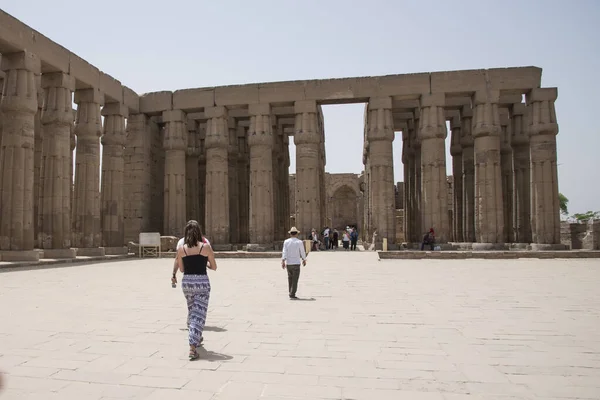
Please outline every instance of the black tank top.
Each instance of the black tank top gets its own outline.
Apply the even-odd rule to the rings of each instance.
[[[186,255],[182,259],[184,267],[184,274],[193,275],[207,275],[207,265],[208,257],[198,254],[188,256],[184,246],[183,250]],[[200,249],[201,253],[204,243]]]

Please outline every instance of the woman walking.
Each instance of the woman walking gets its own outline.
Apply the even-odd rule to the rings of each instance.
[[[211,287],[207,272],[207,268],[214,270],[218,268],[214,257],[214,253],[210,245],[202,242],[202,236],[198,222],[192,220],[188,222],[185,228],[184,240],[184,244],[177,252],[177,261],[179,269],[183,274],[181,286],[185,297],[187,301],[189,324],[189,360],[196,360],[199,356],[197,348],[203,341],[203,331],[206,319]]]

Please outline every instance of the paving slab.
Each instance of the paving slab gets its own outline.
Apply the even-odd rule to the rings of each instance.
[[[6,375],[2,399],[244,399],[505,399],[600,399],[600,290],[600,259],[380,260],[375,252],[321,252],[312,252],[301,274],[297,301],[287,299],[287,275],[277,259],[218,259],[218,271],[210,273],[212,289],[201,359],[191,362],[187,359],[186,306],[180,287],[173,289],[170,284],[172,259],[132,259],[63,268],[0,270],[0,368]]]

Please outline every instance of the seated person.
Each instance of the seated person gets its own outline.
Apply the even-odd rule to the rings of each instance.
[[[435,238],[434,232],[433,228],[430,228],[429,232],[424,235],[423,240],[421,247],[422,252],[424,249],[425,245],[429,245],[432,252],[434,250]]]

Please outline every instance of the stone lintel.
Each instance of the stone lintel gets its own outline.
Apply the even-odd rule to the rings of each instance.
[[[217,118],[226,117],[227,115],[227,111],[226,107],[222,106],[217,106],[213,107],[206,107],[204,110],[205,117],[209,119],[212,118]]]
[[[315,100],[303,100],[301,101],[296,101],[294,104],[294,113],[296,114],[307,113],[317,113],[317,104]]]
[[[473,106],[489,103],[498,103],[500,98],[500,92],[497,90],[483,90],[475,92],[472,98]]]
[[[396,120],[404,121],[405,120],[410,120],[414,119],[414,113],[412,112],[401,112],[397,113],[393,113],[393,119]]]
[[[445,112],[444,112],[446,120],[450,120],[451,121],[455,118],[460,118],[460,111],[455,109],[450,109],[452,110],[445,110]]]
[[[66,88],[72,91],[76,90],[75,89],[75,79],[68,74],[60,72],[53,72],[49,73],[45,73],[41,75],[41,87],[46,88],[57,87]]]
[[[295,124],[295,118],[291,117],[289,118],[279,118],[278,121],[282,126],[294,126]]]
[[[522,95],[520,94],[501,94],[498,103],[501,105],[508,105],[516,103],[520,103],[522,100]]]
[[[186,116],[184,112],[180,110],[166,110],[168,111],[163,111],[162,116],[163,121],[164,123],[171,122],[175,122],[180,121],[184,122],[187,120]]]
[[[139,113],[140,109],[140,103],[138,94],[131,89],[125,86],[122,87],[123,93],[123,102],[129,109],[130,113]]]
[[[284,126],[284,135],[293,135],[295,132],[295,128],[290,126],[286,126],[285,128]]]
[[[394,127],[396,131],[402,131],[404,137],[404,132],[407,132],[408,125],[406,121],[401,121],[394,124]]]
[[[196,120],[199,121],[205,121],[207,118],[204,112],[196,112],[194,113],[187,113],[187,117],[190,119]]]
[[[145,113],[151,115],[158,115],[164,111],[171,110],[173,103],[173,93],[169,91],[163,91],[159,92],[155,92],[142,95],[139,99],[139,107],[141,113]]]
[[[262,103],[258,104],[250,104],[248,109],[249,115],[270,115],[271,113],[270,108],[271,110],[270,104],[266,103]]]
[[[443,107],[445,104],[445,93],[433,93],[431,94],[423,94],[420,99],[420,108],[429,107]]]
[[[459,114],[455,114],[457,115],[453,115],[450,119],[450,126],[451,130],[461,128],[461,118]]]
[[[3,53],[0,63],[0,69],[4,71],[13,70],[27,70],[39,75],[41,72],[41,62],[39,58],[34,54],[25,50],[20,52],[10,53]]]
[[[384,97],[373,97],[369,98],[368,106],[369,110],[378,109],[392,109],[392,97],[386,96]]]
[[[531,92],[526,95],[527,103],[530,104],[533,102],[550,101],[555,101],[558,95],[558,91],[556,87],[552,88],[542,88],[532,89]]]
[[[111,102],[112,103],[108,103],[102,108],[101,115],[105,116],[112,115],[120,115],[126,118],[129,116],[129,111],[128,107],[121,103]]]
[[[184,89],[173,92],[172,97],[173,107],[174,109],[189,110],[197,110],[206,107],[211,107],[215,105],[215,92],[213,88],[197,88],[195,89]]]
[[[526,111],[527,107],[526,104],[522,103],[515,103],[517,104],[513,104],[511,108],[511,115],[513,116],[520,115],[524,115]]]
[[[98,89],[104,93],[106,98],[111,100],[111,102],[116,102],[123,103],[123,92],[121,83],[117,80],[111,76],[100,71],[99,76],[99,84]]]
[[[78,104],[86,102],[87,103],[94,103],[102,105],[104,104],[104,94],[97,89],[93,88],[88,89],[79,89],[75,91],[74,102]]]
[[[249,127],[250,125],[250,120],[240,120],[242,121],[238,121],[238,126],[241,127]]]
[[[472,118],[473,116],[473,110],[471,106],[469,105],[464,105],[460,111],[461,118]]]

